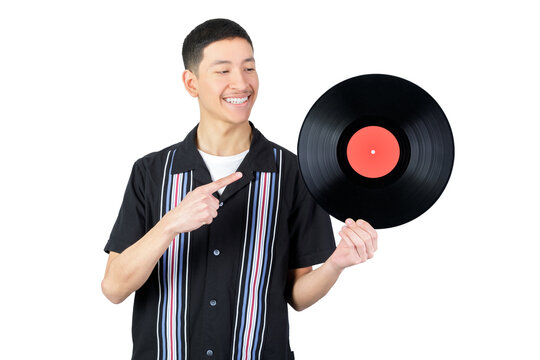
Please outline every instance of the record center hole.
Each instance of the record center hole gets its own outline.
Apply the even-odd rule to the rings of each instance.
[[[371,150],[371,154],[375,154],[375,150]]]

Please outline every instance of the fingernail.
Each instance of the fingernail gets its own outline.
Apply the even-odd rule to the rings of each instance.
[[[236,176],[239,178],[243,176],[242,172],[236,172]]]
[[[351,225],[354,223],[351,219],[347,219],[346,222],[346,224]]]

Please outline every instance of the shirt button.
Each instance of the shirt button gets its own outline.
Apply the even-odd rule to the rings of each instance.
[[[217,302],[217,301],[213,299],[211,300],[210,301],[210,305],[212,306],[216,306]]]
[[[223,206],[223,202],[220,202],[219,206],[222,207]]]
[[[209,350],[206,351],[206,355],[209,357],[213,356],[213,351],[209,349]]]
[[[216,249],[213,251],[214,256],[215,255],[216,256],[220,255],[220,250]]]

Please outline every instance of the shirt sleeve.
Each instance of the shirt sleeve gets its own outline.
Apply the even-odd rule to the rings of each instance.
[[[307,189],[303,180],[299,172],[298,172],[295,183],[295,189],[291,212],[288,221],[290,240],[289,267],[291,269],[306,267],[325,262],[334,251],[336,247],[333,231],[329,215],[317,204]]]
[[[108,241],[103,251],[108,253],[112,251],[120,253],[144,236],[145,232],[145,207],[144,178],[142,170],[140,167],[139,162],[135,162],[125,191],[123,201],[120,208],[118,216],[114,225]]]

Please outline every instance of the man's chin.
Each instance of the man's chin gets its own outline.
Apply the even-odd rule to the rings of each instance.
[[[229,118],[225,120],[228,123],[235,126],[239,126],[247,124],[249,122],[249,118]]]

